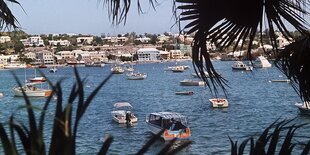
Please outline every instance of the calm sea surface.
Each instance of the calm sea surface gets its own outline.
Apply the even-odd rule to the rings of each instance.
[[[108,133],[113,136],[114,140],[109,150],[109,154],[135,154],[151,136],[145,122],[145,118],[148,113],[163,111],[172,111],[182,113],[188,117],[192,134],[192,139],[193,143],[187,148],[183,150],[180,154],[230,154],[230,144],[228,136],[235,140],[241,141],[248,137],[260,133],[270,124],[279,118],[287,119],[296,118],[295,123],[310,123],[310,118],[299,115],[298,109],[293,105],[297,102],[301,101],[291,86],[286,83],[273,83],[269,80],[276,79],[284,79],[284,76],[274,67],[265,69],[256,69],[252,72],[232,71],[231,66],[233,62],[229,62],[213,61],[218,72],[222,74],[229,82],[228,94],[229,108],[225,109],[213,109],[210,105],[208,99],[213,97],[206,87],[186,87],[178,85],[180,80],[187,79],[192,79],[191,75],[194,71],[190,61],[184,61],[177,64],[190,65],[191,69],[181,73],[173,73],[163,69],[176,63],[161,63],[139,64],[134,66],[135,69],[148,74],[147,79],[141,81],[127,80],[125,74],[121,75],[113,75],[112,77],[96,96],[80,123],[77,141],[77,150],[78,154],[96,154],[99,150],[102,144],[102,140]],[[20,108],[24,103],[23,98],[13,97],[10,90],[16,83],[10,71],[0,71],[0,92],[4,93],[5,97],[0,99],[0,121],[5,122],[11,114],[15,115],[18,120],[24,121],[26,113],[24,109]],[[112,121],[110,114],[114,103],[120,101],[126,101],[131,103],[139,120],[138,124],[129,128],[121,126]],[[81,77],[86,78],[85,91],[88,95],[107,76],[110,71],[110,66],[107,65],[103,68],[90,68],[82,67],[78,68]],[[55,82],[61,78],[65,78],[62,85],[64,96],[67,97],[74,82],[73,68],[69,67],[60,68],[56,74],[48,73],[46,69],[41,69],[51,81]],[[155,154],[166,144],[162,141],[158,141],[148,152],[148,154]],[[309,125],[297,131],[297,134],[302,137],[309,136]],[[175,95],[175,91],[181,91],[188,90],[194,91],[194,95],[190,96]],[[32,99],[33,104],[39,107],[43,105],[45,98]],[[25,71],[23,69],[15,71],[22,81],[24,80]],[[52,104],[47,115],[47,119],[51,120],[53,116],[54,105]],[[34,75],[34,69],[27,69],[26,71],[28,79]],[[47,138],[52,125],[46,122],[46,132]],[[298,145],[294,150],[298,152],[302,149]]]

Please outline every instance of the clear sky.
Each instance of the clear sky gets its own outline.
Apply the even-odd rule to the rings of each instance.
[[[10,4],[9,5],[19,22],[21,29],[29,34],[71,33],[80,34],[86,34],[99,35],[103,33],[113,35],[121,34],[129,32],[136,32],[137,34],[152,33],[160,34],[158,33],[171,32],[176,33],[178,29],[175,27],[171,28],[175,21],[173,18],[172,9],[172,0],[157,0],[160,3],[155,12],[148,3],[142,5],[144,14],[138,14],[136,0],[132,0],[132,4],[126,24],[122,24],[117,26],[113,26],[111,21],[109,21],[107,8],[103,7],[103,0],[32,0],[22,1],[18,0],[25,11],[25,13],[18,5]],[[149,0],[139,0],[144,2]]]

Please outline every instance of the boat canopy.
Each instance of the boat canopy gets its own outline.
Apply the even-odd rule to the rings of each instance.
[[[169,119],[174,118],[174,119],[178,118],[182,119],[187,118],[185,116],[179,113],[171,112],[158,112],[156,113],[151,113],[151,115],[159,116],[163,118],[164,119]]]
[[[132,108],[131,104],[127,102],[118,102],[114,104],[114,106],[115,108],[128,107]]]

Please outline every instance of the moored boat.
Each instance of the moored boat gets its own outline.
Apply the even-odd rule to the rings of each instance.
[[[171,69],[173,73],[174,72],[183,72],[185,70],[183,66],[176,66]]]
[[[200,81],[188,80],[182,80],[181,82],[180,80],[180,85],[183,86],[204,86],[205,84],[205,82],[204,81]]]
[[[251,71],[253,68],[250,66],[248,66],[241,61],[235,61],[233,65],[232,64],[232,69],[235,70],[240,70]]]
[[[192,95],[195,93],[192,91],[178,91],[174,93],[177,95]]]
[[[290,83],[290,80],[288,79],[274,79],[276,80],[271,80],[271,82],[283,82]]]
[[[146,122],[150,130],[153,134],[157,134],[163,130],[164,130],[164,132],[161,136],[165,141],[170,140],[176,139],[179,140],[186,140],[190,139],[191,135],[191,132],[188,123],[187,117],[179,113],[173,112],[155,112],[157,113],[152,113],[148,114],[146,118]]]
[[[147,78],[147,74],[143,73],[130,73],[128,74],[127,75],[127,79],[130,80],[145,80],[143,79]]]
[[[134,114],[132,110],[132,108],[133,108],[131,104],[127,102],[118,102],[114,104],[114,108],[112,112],[111,111],[112,118],[114,121],[120,124],[123,124],[127,123],[128,124],[135,123],[139,120],[138,119]]]
[[[46,82],[47,79],[44,77],[35,77],[30,79],[29,78],[30,82],[34,83],[39,82]]]
[[[27,96],[30,97],[47,97],[51,95],[52,94],[52,90],[50,89],[44,89],[41,84],[41,88],[38,88],[36,85],[41,83],[26,83],[24,86],[20,87],[16,87],[12,88],[12,93],[13,91],[14,96],[18,97],[22,97],[24,96],[23,94],[23,90]]]
[[[306,102],[306,101],[302,103],[297,103],[296,102],[295,107],[296,105],[299,110],[301,114],[305,115],[309,115],[310,117],[310,102]]]
[[[270,62],[269,64],[269,62],[264,56],[260,56],[254,61],[253,65],[254,67],[261,68],[271,67],[272,66]]]
[[[4,65],[3,68],[6,69],[19,69],[28,67],[24,64],[6,64],[8,65]]]
[[[118,66],[113,66],[111,69],[112,74],[123,74],[124,73],[124,69],[122,67]]]
[[[58,68],[57,70],[57,67],[53,66],[55,67],[50,68],[49,71],[50,73],[54,73],[57,72]]]
[[[214,99],[209,99],[209,101],[210,101],[213,108],[227,108],[228,107],[228,103],[227,99],[221,98],[212,98]]]

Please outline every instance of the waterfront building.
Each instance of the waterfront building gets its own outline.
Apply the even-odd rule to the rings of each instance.
[[[184,56],[183,52],[180,50],[172,50],[168,51],[170,52],[170,58],[173,59],[182,59]]]
[[[10,42],[11,40],[12,39],[8,36],[0,36],[0,43]]]
[[[155,48],[142,48],[138,50],[137,51],[138,61],[154,61],[159,60],[160,56],[160,54],[159,50],[158,50]]]
[[[43,50],[36,53],[36,58],[42,62],[40,63],[47,64],[54,64],[54,56],[53,52],[45,50]]]
[[[170,59],[170,52],[166,51],[160,51],[160,59],[162,60],[166,60]]]
[[[74,58],[74,54],[70,51],[60,51],[56,53],[58,54],[56,55],[58,55],[63,59],[65,59]]]

